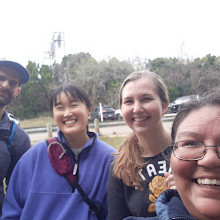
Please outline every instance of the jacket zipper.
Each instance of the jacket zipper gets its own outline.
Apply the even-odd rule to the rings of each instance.
[[[72,152],[74,156],[75,161],[74,159],[73,173],[73,177],[74,176],[77,174],[79,166],[79,160],[82,153],[83,152],[89,150],[89,148],[85,148],[87,149],[83,149],[77,156]]]
[[[77,157],[74,153],[75,158],[75,162],[73,170],[73,175],[74,177],[77,173],[78,169],[78,162],[79,164],[78,155]]]

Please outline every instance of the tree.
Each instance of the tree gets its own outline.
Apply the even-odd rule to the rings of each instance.
[[[114,57],[98,62],[88,53],[70,54],[64,57],[60,64],[57,63],[52,66],[35,64],[35,62],[29,61],[27,68],[30,74],[30,81],[26,84],[22,86],[21,94],[11,105],[7,106],[8,111],[14,114],[21,119],[34,117],[50,111],[50,101],[51,93],[57,86],[66,82],[75,84],[87,92],[94,105],[103,104],[110,105],[115,108],[118,108],[118,96],[120,87],[125,78],[131,73],[137,70],[147,69],[156,73],[161,76],[168,88],[170,99],[172,101],[180,96],[196,94],[200,95],[209,89],[220,85],[220,57],[213,56],[209,54],[202,58],[197,58],[193,60],[186,60],[174,58],[158,58],[151,60],[143,59],[136,57],[127,61],[120,61]]]
[[[29,62],[27,66],[27,69],[30,75],[30,81],[22,86],[21,92],[17,99],[11,104],[11,109],[13,113],[14,114],[21,119],[28,118],[32,118],[39,115],[40,114],[45,111],[49,111],[50,109],[50,95],[51,89],[53,86],[54,79],[51,67],[44,65],[43,64],[40,68],[38,64],[30,61]]]

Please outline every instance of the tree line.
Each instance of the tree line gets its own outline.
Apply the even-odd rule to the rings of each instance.
[[[51,66],[47,65],[40,65],[32,61],[28,61],[27,69],[30,75],[30,80],[27,84],[23,85],[19,97],[6,109],[20,119],[24,119],[38,117],[47,114],[51,112],[50,99],[53,90],[58,86],[66,82],[74,84],[84,89],[89,95],[94,107],[100,103],[112,106],[116,109],[119,108],[118,101],[118,94],[122,81],[132,72],[138,70],[149,70],[154,72],[161,76],[168,88],[170,100],[171,101],[178,97],[188,95],[196,94],[200,95],[210,89],[220,85],[220,57],[209,54],[202,58],[197,58],[192,60],[179,58],[157,58],[152,60],[148,59],[142,59],[138,57],[131,59],[120,61],[116,57],[111,58],[107,61],[103,60],[99,62],[93,58],[90,54],[81,52],[76,54],[70,54],[64,57],[61,63],[55,63]]]

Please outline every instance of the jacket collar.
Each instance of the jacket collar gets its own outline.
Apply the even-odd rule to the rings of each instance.
[[[185,207],[183,203],[180,198],[179,194],[178,194],[177,190],[174,190],[170,189],[172,190],[167,190],[162,193],[158,198],[155,204],[156,208],[156,212],[159,219],[183,219],[196,220],[195,218],[191,216]]]
[[[89,135],[90,139],[83,147],[83,149],[87,148],[92,146],[98,137],[97,133],[92,132],[88,132],[88,137]],[[61,144],[62,142],[64,145],[69,147],[69,145],[63,133],[58,129],[57,132],[57,137]]]
[[[2,130],[3,128],[3,130],[7,129],[10,130],[10,119],[9,119],[7,111],[5,109],[2,119],[0,121],[0,130]]]

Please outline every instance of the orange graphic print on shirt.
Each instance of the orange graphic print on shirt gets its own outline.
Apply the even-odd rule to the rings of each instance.
[[[155,176],[149,184],[149,191],[150,189],[151,193],[149,193],[149,198],[150,202],[153,202],[149,205],[148,209],[148,212],[155,212],[155,203],[158,196],[164,191],[168,189],[165,185],[166,178],[161,176]]]

